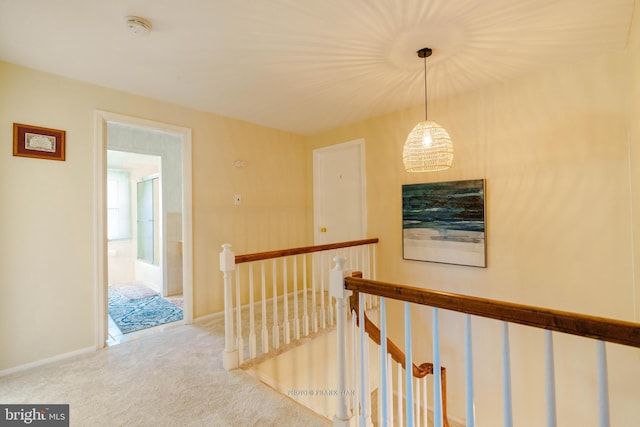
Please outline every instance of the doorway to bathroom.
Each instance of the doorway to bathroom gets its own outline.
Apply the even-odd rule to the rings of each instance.
[[[179,175],[169,170],[163,177],[161,156],[108,149],[107,154],[107,226],[108,248],[108,282],[109,344],[123,341],[132,336],[127,334],[183,320],[183,296],[181,274],[180,234],[181,224],[180,212],[169,211],[163,206],[173,198],[180,200],[180,194],[162,196],[165,185],[180,189],[179,181],[172,185],[169,181]],[[129,135],[116,132],[115,138]]]
[[[103,321],[98,330],[108,346],[146,334],[192,321],[191,256],[190,199],[190,161],[184,161],[185,151],[190,153],[190,131],[176,132],[167,124],[168,130],[161,124],[133,119],[133,124],[125,117],[99,112],[98,124],[102,126],[103,168],[102,176],[103,200],[102,219],[106,233],[102,236],[104,266],[101,292]]]

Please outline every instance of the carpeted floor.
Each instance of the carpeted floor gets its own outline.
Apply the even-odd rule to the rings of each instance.
[[[263,384],[241,369],[229,372],[223,369],[221,354],[224,348],[224,324],[222,318],[189,325],[185,325],[70,359],[57,362],[0,378],[0,402],[7,404],[16,403],[69,403],[71,426],[323,426],[332,424]]]

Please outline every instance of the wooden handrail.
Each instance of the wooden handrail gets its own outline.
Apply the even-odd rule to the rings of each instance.
[[[640,348],[640,324],[636,323],[531,306],[437,291],[353,277],[346,277],[345,282],[345,288],[354,291],[450,310],[488,318],[535,327]]]
[[[287,249],[270,251],[250,254],[240,255],[235,256],[235,264],[239,264],[282,257],[323,251],[364,245],[378,243],[379,239],[376,238],[367,239],[329,244],[311,246]]]
[[[387,338],[387,351],[396,362],[400,364],[406,371],[406,355],[391,339]],[[381,333],[379,328],[369,319],[368,315],[364,311],[365,330],[368,335],[377,345],[381,345]],[[446,386],[446,368],[441,366],[441,384],[443,419],[444,427],[449,427],[447,411]],[[418,365],[412,364],[412,375],[417,378],[422,378],[429,374],[433,374],[433,364],[428,362]],[[358,291],[353,291],[353,293],[349,298],[349,303],[350,311],[354,314],[358,327],[360,326],[359,315],[359,296]],[[354,276],[361,275],[361,272],[353,272]]]

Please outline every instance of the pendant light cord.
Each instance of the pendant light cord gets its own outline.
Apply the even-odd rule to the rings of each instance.
[[[428,120],[428,106],[427,97],[428,93],[427,84],[427,71],[426,58],[432,54],[432,49],[426,47],[417,51],[418,56],[424,60],[424,93],[425,101],[424,99],[425,105],[425,121]]]
[[[427,75],[426,60],[426,56],[422,59],[424,59],[424,83],[425,103],[425,121],[428,120],[427,107]]]

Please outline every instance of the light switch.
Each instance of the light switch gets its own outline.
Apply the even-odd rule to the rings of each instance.
[[[240,205],[241,203],[241,195],[239,194],[235,194],[234,197],[234,205]]]

